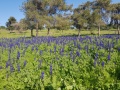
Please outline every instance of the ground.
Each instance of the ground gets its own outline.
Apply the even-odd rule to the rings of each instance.
[[[10,33],[10,31],[4,30],[0,30],[0,38],[10,38],[21,37],[25,37],[23,36],[28,37],[30,37],[30,30],[22,31],[21,33],[16,30],[15,30]],[[72,36],[73,34],[73,36],[78,34],[78,31],[76,30],[64,30],[63,32],[59,30],[51,30],[50,32],[50,36]],[[101,30],[101,34],[115,34],[115,30],[113,29],[111,30]],[[39,30],[39,36],[47,36],[47,30]],[[91,33],[90,29],[89,31],[85,30],[82,30],[81,33],[81,35],[90,35]],[[92,30],[93,34],[97,34],[97,30],[93,30],[93,32]],[[36,35],[36,30],[34,30],[34,35]]]

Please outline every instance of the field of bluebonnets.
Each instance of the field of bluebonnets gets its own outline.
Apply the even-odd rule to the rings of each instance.
[[[27,38],[23,37],[19,38],[10,38],[12,39],[5,38],[1,38],[0,41],[0,90],[120,90],[120,41],[119,36],[111,35],[104,35],[102,36],[88,36],[72,37],[68,36],[54,37],[39,37]]]

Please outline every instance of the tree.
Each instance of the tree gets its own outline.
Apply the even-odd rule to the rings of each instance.
[[[68,29],[70,29],[70,27],[72,24],[71,20],[70,22],[71,15],[67,14],[63,14],[65,15],[57,15],[55,18],[56,23],[55,24],[55,28],[59,29],[57,30],[62,30],[63,33],[63,30]]]
[[[118,4],[111,4],[109,7],[108,11],[110,14],[110,18],[111,18],[110,22],[110,26],[115,25],[113,26],[117,26],[118,36],[120,33],[120,28],[119,30],[120,26],[120,3],[116,3]]]
[[[0,26],[0,29],[6,29],[6,27],[4,26]]]
[[[19,30],[20,28],[20,26],[18,22],[14,23],[12,23],[11,26],[11,28],[12,26],[14,30]]]
[[[39,22],[38,18],[39,20],[39,14],[38,13],[36,4],[34,2],[37,0],[27,0],[27,1],[23,3],[22,9],[26,16],[26,19],[28,22],[29,27],[31,31],[31,36],[33,36],[33,29],[36,28],[36,36],[38,36],[38,20]]]
[[[79,31],[78,32],[78,36],[80,36],[80,32],[81,28],[82,28],[86,25],[84,24],[87,24],[89,19],[90,14],[90,10],[84,8],[84,5],[80,5],[78,8],[74,9],[72,18],[73,22],[73,24]]]
[[[24,18],[22,19],[21,19],[19,23],[20,25],[20,30],[27,30],[28,28],[28,21]]]
[[[70,10],[71,6],[67,5],[66,4],[65,0],[26,0],[28,1],[23,4],[23,9],[26,15],[26,17],[29,21],[31,20],[35,22],[36,24],[36,31],[37,32],[38,32],[39,23],[43,24],[42,25],[42,26],[46,24],[46,25],[48,29],[48,33],[49,35],[50,28],[55,25],[51,25],[53,24],[52,22],[54,21],[52,21],[54,17],[56,14],[65,12],[69,10]],[[36,33],[36,37],[37,35],[37,33]]]
[[[98,27],[98,34],[100,37],[101,26],[105,25],[104,20],[103,22],[102,17],[97,10],[94,10],[94,12],[92,12],[91,16],[91,20],[93,24],[94,25]]]
[[[106,13],[108,7],[109,7],[111,0],[96,0],[92,2],[92,12],[93,10],[92,17],[92,21],[94,21],[94,25],[95,23],[98,27],[98,33],[100,36],[100,26],[106,24],[104,23],[106,20],[106,16],[107,18]],[[105,20],[105,21],[104,22],[104,20]],[[107,21],[108,21],[108,20],[107,19]]]
[[[7,25],[8,30],[13,30],[14,28],[15,27],[11,26],[12,24],[16,23],[16,19],[15,18],[11,16],[8,20],[8,22],[6,22],[6,27]]]

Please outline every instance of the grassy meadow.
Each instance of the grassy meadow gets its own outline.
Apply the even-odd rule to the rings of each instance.
[[[30,32],[32,32],[30,30],[22,31],[21,33],[16,30],[13,30],[10,34],[10,31],[6,30],[0,30],[0,38],[11,38],[24,37],[24,36],[27,37],[31,37],[30,34],[31,36]],[[62,30],[64,31],[60,30],[55,30],[51,29],[50,31],[50,35],[48,36],[74,36],[78,35],[78,30]],[[113,30],[101,30],[101,35],[108,34],[115,34],[116,30],[115,32],[115,29],[111,29]],[[39,36],[47,36],[47,30],[39,30]],[[81,33],[81,35],[91,35],[91,30],[86,31],[88,30],[82,30]],[[92,30],[93,34],[97,35],[98,31],[96,30]],[[36,30],[35,29],[33,33],[34,33],[35,36],[36,34]]]
[[[49,36],[47,36],[47,30],[43,30],[39,31],[39,37],[26,38],[26,37],[30,37],[30,31],[28,30],[24,32],[20,33],[16,31],[13,31],[16,33],[11,33],[5,30],[1,30],[0,35],[0,90],[119,90],[120,88],[120,37],[117,35],[115,35],[115,31],[101,31],[102,36],[94,35],[90,35],[90,31],[81,31],[82,36],[78,37],[76,36],[78,32],[75,30],[66,30],[62,31],[52,30],[51,31]],[[36,32],[34,30],[34,36]],[[94,31],[95,34],[98,31]]]

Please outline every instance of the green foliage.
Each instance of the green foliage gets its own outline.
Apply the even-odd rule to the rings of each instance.
[[[52,0],[45,0],[41,1],[37,0],[26,0],[28,1],[24,3],[23,6],[23,10],[26,16],[27,20],[31,22],[32,20],[35,24],[34,28],[36,28],[36,35],[38,35],[38,28],[42,29],[44,25],[45,26],[46,26],[47,29],[48,27],[48,35],[49,33],[50,28],[54,28],[55,26],[55,15],[59,14],[63,14],[62,13],[67,11],[71,9],[72,6],[66,4],[65,0],[58,0],[60,1]]]
[[[15,18],[11,16],[8,20],[8,22],[6,22],[7,29],[9,30],[13,30],[15,28],[11,25],[15,23],[16,23],[16,19]]]
[[[83,37],[79,37],[81,38],[73,37],[60,37],[55,38],[49,37],[45,37],[29,38],[31,39],[24,38],[10,39],[11,42],[7,41],[9,39],[0,39],[0,43],[7,43],[8,46],[12,44],[16,45],[12,48],[10,53],[10,47],[3,48],[5,47],[3,46],[0,47],[0,66],[2,66],[2,69],[0,69],[0,89],[2,90],[6,89],[7,90],[46,90],[61,89],[70,90],[75,89],[84,90],[88,89],[93,90],[109,90],[113,89],[118,90],[120,86],[120,71],[119,73],[120,65],[120,60],[119,62],[120,55],[120,51],[118,51],[119,46],[120,48],[120,40],[115,38],[117,37],[109,38],[102,36],[104,37],[89,37],[87,36]],[[11,66],[6,67],[6,62],[9,61],[10,59],[11,64],[14,69],[11,73],[10,69],[11,71]],[[111,47],[111,51],[109,51],[109,45],[111,45],[114,44],[114,47]],[[18,50],[20,52],[20,56],[18,60],[17,58]],[[52,74],[50,74],[50,68],[52,64]],[[110,52],[110,60],[108,60],[108,56]],[[101,42],[105,44],[103,49],[102,44]],[[96,44],[97,42],[100,46],[100,42],[101,43],[101,47]],[[18,65],[20,66],[20,70],[18,70]],[[25,66],[25,62],[26,60],[26,64]],[[42,75],[44,76],[42,79]]]
[[[6,27],[4,26],[0,26],[0,29],[6,29]]]

